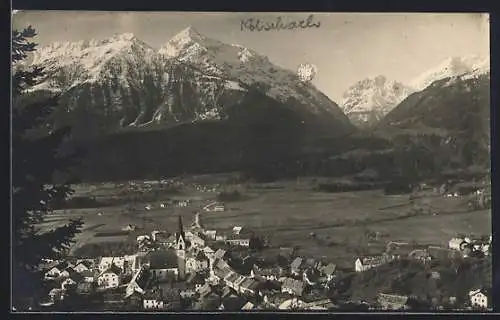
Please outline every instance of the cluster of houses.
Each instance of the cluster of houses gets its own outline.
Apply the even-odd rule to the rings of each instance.
[[[161,202],[159,206],[160,208],[175,207],[183,208],[188,207],[191,202],[188,198],[187,200],[171,200],[163,202]],[[145,206],[145,210],[152,210],[154,205],[148,204],[146,205]]]
[[[218,249],[215,254],[208,280],[209,285],[223,287],[223,297],[228,296],[240,297],[238,310],[249,310],[262,309],[266,310],[275,309],[287,310],[292,309],[315,310],[327,310],[334,307],[332,301],[326,297],[326,289],[333,278],[337,267],[331,263],[326,265],[316,260],[297,257],[288,265],[269,264],[264,261],[250,261],[251,267],[249,272],[243,268],[239,270],[231,265],[230,255],[224,249]],[[206,286],[206,294],[211,294]],[[225,309],[223,305],[219,309]],[[244,258],[242,261],[248,260]]]
[[[418,298],[413,296],[402,295],[382,293],[378,293],[376,306],[378,307],[369,306],[370,309],[399,310],[409,310],[412,308],[410,302],[413,300],[418,300]],[[462,309],[471,310],[480,310],[482,311],[491,310],[491,290],[486,288],[479,288],[468,291],[468,301]],[[447,304],[450,306],[456,306],[457,302],[457,298],[452,296],[447,299]],[[443,310],[444,306],[436,306],[436,310]]]
[[[381,255],[360,257],[357,258],[354,263],[354,270],[357,272],[363,272],[375,267],[385,264],[396,259],[404,258],[419,261],[423,263],[427,263],[433,260],[438,260],[456,257],[461,257],[465,258],[476,255],[484,256],[488,256],[490,251],[492,238],[491,236],[488,237],[473,238],[467,237],[456,237],[451,239],[448,244],[448,248],[431,245],[424,247],[405,242],[388,242],[386,249]]]
[[[456,198],[466,196],[469,198],[468,205],[470,209],[478,209],[478,210],[490,208],[491,206],[491,183],[460,183],[447,190],[442,190],[441,193],[444,197],[452,198]]]
[[[467,257],[477,255],[481,255],[488,256],[490,251],[491,244],[492,238],[490,235],[488,238],[484,237],[475,239],[471,239],[470,237],[455,237],[450,240],[448,245],[450,249],[456,251],[461,252],[463,257]]]
[[[487,181],[483,181],[479,182],[460,182],[451,186],[451,182],[443,184],[438,187],[433,188],[433,187],[423,183],[418,186],[418,192],[421,194],[438,194],[447,198],[458,198],[468,196],[469,200],[468,204],[470,208],[479,209],[485,209],[491,207],[491,183]]]
[[[56,286],[49,292],[50,304],[64,299],[70,291],[82,295],[90,295],[96,292],[109,292],[111,296],[102,301],[117,302],[145,310],[177,310],[182,309],[254,310],[261,308],[279,309],[302,308],[327,310],[331,302],[324,297],[319,298],[308,298],[311,288],[324,287],[332,280],[337,267],[332,264],[324,265],[312,259],[297,258],[287,266],[267,265],[244,258],[252,267],[243,271],[234,266],[227,251],[221,248],[216,249],[212,246],[220,242],[238,247],[242,245],[233,241],[232,236],[241,236],[245,234],[244,228],[240,227],[233,228],[231,237],[219,238],[216,231],[192,229],[184,232],[182,222],[179,217],[179,231],[172,235],[167,235],[163,232],[156,231],[148,235],[139,236],[137,240],[139,245],[148,248],[131,255],[116,257],[102,257],[98,259],[81,259],[72,264],[66,263],[59,263],[48,268],[45,273],[45,278]],[[160,246],[147,247],[158,242]]]
[[[355,260],[354,269],[357,272],[363,272],[380,266],[396,259],[405,258],[427,263],[433,260],[447,259],[457,257],[466,258],[478,253],[481,257],[488,256],[491,246],[492,236],[474,238],[465,236],[453,238],[449,241],[448,248],[436,246],[418,247],[413,244],[401,242],[390,242],[387,244],[386,251],[379,255],[375,256],[359,257]],[[380,293],[377,302],[378,306],[384,309],[399,310],[404,310],[409,308],[408,303],[412,297],[392,294]],[[469,291],[469,308],[485,310],[491,308],[491,290],[487,288],[477,288]],[[431,277],[435,279],[439,279],[441,275],[437,272],[432,272]],[[450,297],[449,304],[454,305],[456,301],[456,297]]]
[[[87,295],[93,292],[119,287],[125,281],[130,278],[133,272],[133,262],[136,256],[111,257],[103,257],[100,259],[79,259],[73,262],[65,262],[51,261],[47,263],[44,279],[50,284],[50,290],[48,293],[49,301],[47,302],[49,305],[58,300],[63,300],[67,293],[72,292],[82,295]]]
[[[202,192],[215,192],[222,186],[218,185],[203,185],[195,184],[194,186],[195,190]]]
[[[197,214],[192,228],[184,232],[180,216],[178,230],[174,235],[163,231],[156,231],[137,237],[138,250],[137,254],[96,259],[78,259],[72,263],[66,262],[55,263],[45,270],[45,279],[54,285],[48,294],[50,305],[62,300],[71,292],[86,297],[96,292],[109,293],[109,297],[104,299],[103,303],[116,303],[138,310],[224,310],[237,311],[266,310],[330,310],[340,308],[327,297],[327,292],[334,286],[338,271],[335,264],[310,258],[288,255],[282,260],[259,259],[251,256],[235,257],[232,249],[249,247],[252,233],[240,226],[235,226],[229,233],[223,234],[202,228]],[[467,250],[479,250],[487,255],[492,238],[471,240],[467,237],[451,239],[448,248],[433,247],[419,248],[407,243],[389,242],[384,253],[378,256],[358,257],[354,263],[354,271],[363,272],[398,258],[410,258],[426,263],[432,259],[448,257],[459,252],[465,257]],[[379,293],[377,305],[385,309],[400,310],[407,308],[408,297],[385,293]],[[470,291],[470,304],[478,308],[489,308],[489,293],[482,289]]]
[[[205,230],[197,228],[194,228],[185,232],[185,239],[195,248],[205,247],[207,242],[215,242],[220,244],[224,244],[232,246],[249,247],[252,235],[251,231],[238,226],[236,226],[228,233],[221,233],[216,230]],[[170,234],[164,231],[159,231],[155,230],[150,234],[141,235],[137,236],[137,241],[140,251],[146,251],[155,250],[163,248],[175,248],[177,239],[175,234]]]

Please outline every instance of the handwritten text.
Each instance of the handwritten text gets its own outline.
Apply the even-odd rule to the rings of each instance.
[[[273,21],[265,21],[258,19],[251,18],[247,19],[241,21],[241,31],[255,31],[262,32],[260,31],[285,30],[301,29],[314,28],[312,27],[319,28],[321,25],[320,21],[314,23],[314,17],[311,13],[307,19],[298,21],[291,21],[285,22],[282,17],[278,17]]]

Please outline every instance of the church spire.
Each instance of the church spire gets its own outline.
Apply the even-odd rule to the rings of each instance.
[[[183,228],[182,219],[180,215],[178,217],[178,228],[179,228],[178,230],[179,234],[183,234],[184,233]]]
[[[178,231],[176,233],[176,241],[179,242],[179,240],[181,237],[183,242],[185,239],[185,234],[183,228],[182,219],[180,215],[178,217]]]

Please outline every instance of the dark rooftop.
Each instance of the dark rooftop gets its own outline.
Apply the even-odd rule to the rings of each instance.
[[[191,273],[186,280],[187,283],[194,284],[204,284],[205,282],[205,278],[202,274],[198,273]]]
[[[114,264],[110,264],[112,265],[103,272],[100,274],[108,273],[110,272],[119,275],[121,274],[121,269]]]
[[[226,311],[240,311],[242,307],[246,304],[246,300],[244,298],[240,297],[230,297],[222,299],[223,310]]]
[[[174,250],[159,250],[151,252],[146,255],[146,260],[149,261],[151,269],[163,269],[176,268],[178,265],[178,259],[176,254]]]

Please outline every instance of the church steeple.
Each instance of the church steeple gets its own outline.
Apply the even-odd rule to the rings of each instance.
[[[185,277],[185,253],[186,247],[185,236],[182,223],[182,219],[179,215],[178,222],[178,231],[176,234],[176,248],[178,260],[178,278],[182,281]]]
[[[179,214],[178,219],[179,233],[183,233],[183,229],[182,218]]]
[[[180,215],[178,218],[178,230],[176,234],[176,241],[177,249],[183,250],[186,248],[185,241],[185,234],[183,228],[182,219]]]
[[[178,226],[177,237],[177,241],[181,235],[184,240],[185,238],[185,234],[183,228],[182,220],[181,216],[178,216]]]

